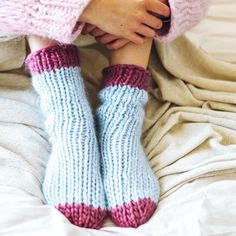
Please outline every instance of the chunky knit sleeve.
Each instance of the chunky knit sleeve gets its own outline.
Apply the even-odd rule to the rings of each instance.
[[[166,23],[164,23],[164,25],[163,29],[157,32],[156,37],[157,41],[161,42],[165,42],[170,41],[176,38],[180,35],[196,25],[206,14],[209,4],[210,0],[169,0],[169,5],[171,10],[171,14],[170,21]]]
[[[32,34],[40,36],[46,37],[57,40],[63,43],[69,43],[73,41],[80,33],[83,25],[78,25],[78,19],[84,9],[91,0],[21,0],[0,0],[0,36],[9,35],[21,35],[23,34],[28,35]]]

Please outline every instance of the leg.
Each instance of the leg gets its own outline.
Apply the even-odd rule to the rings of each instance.
[[[152,215],[156,208],[159,195],[159,184],[148,163],[141,143],[141,136],[144,117],[144,107],[148,99],[147,88],[151,77],[149,72],[143,69],[147,67],[152,41],[148,38],[143,45],[139,46],[130,44],[119,50],[111,53],[111,66],[104,70],[104,85],[99,95],[101,101],[101,105],[97,112],[99,123],[99,139],[102,157],[102,166],[105,190],[108,203],[108,208],[114,222],[118,225],[124,227],[137,227],[147,221]]]
[[[42,189],[48,204],[54,206],[60,211],[74,224],[81,227],[95,228],[99,228],[105,216],[105,199],[103,186],[100,171],[100,157],[91,109],[87,100],[80,71],[78,54],[76,46],[70,45],[60,45],[37,38],[32,41],[32,37],[30,42],[31,48],[36,49],[39,51],[33,53],[27,58],[26,62],[32,73],[32,80],[33,86],[40,96],[41,102],[41,108],[44,113],[46,122],[45,127],[48,134],[51,145],[51,154],[47,166]],[[44,47],[39,50],[38,45]]]
[[[144,68],[145,69],[146,69],[148,64],[151,48],[153,40],[148,38],[145,41],[142,45],[138,45],[131,43],[130,43],[124,47],[118,50],[111,51],[110,65],[111,64],[112,65],[127,64],[139,66]]]

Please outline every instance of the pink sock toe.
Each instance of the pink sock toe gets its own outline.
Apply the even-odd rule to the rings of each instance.
[[[59,204],[57,207],[58,210],[67,217],[70,222],[75,225],[80,227],[97,229],[101,228],[103,222],[104,222],[106,214],[106,211],[100,208],[95,208],[92,206],[88,206],[84,204],[78,204],[72,203],[74,204],[67,204],[63,205]]]
[[[147,222],[151,217],[156,209],[157,205],[155,202],[154,202],[149,198],[145,198],[137,201],[132,201],[129,203],[125,203],[121,206],[119,206],[110,210],[109,212],[112,218],[113,222],[117,225],[121,227],[132,227],[136,228],[141,225]]]

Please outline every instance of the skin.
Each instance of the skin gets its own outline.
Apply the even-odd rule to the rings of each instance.
[[[139,66],[144,68],[145,70],[147,67],[151,50],[151,48],[153,40],[152,38],[146,38],[143,44],[142,45],[138,45],[131,42],[130,42],[123,47],[117,50],[111,50],[110,53],[110,65],[123,64],[131,64]]]
[[[105,45],[108,49],[113,50],[115,50],[120,48],[124,46],[130,42],[130,40],[117,36],[107,33],[93,25],[87,24],[86,25],[83,30],[82,34],[87,35],[85,34],[89,34],[94,37],[99,44]]]
[[[27,36],[28,42],[31,52],[34,52],[49,46],[57,45],[58,43],[59,42],[50,39],[44,38],[42,38],[38,36]]]
[[[168,0],[131,0],[127,2],[126,0],[92,0],[88,6],[81,15],[80,20],[88,23],[87,24],[83,33],[85,34],[89,33],[96,38],[97,42],[105,45],[109,50],[119,49],[132,42],[139,44],[145,43],[146,37],[153,38],[155,35],[155,30],[162,28],[162,20],[152,14],[156,14],[167,17],[170,15],[170,11],[168,7]],[[29,43],[31,46],[32,51],[36,51],[33,49],[40,49],[39,44],[43,47],[58,43],[48,39],[44,39],[34,36],[29,36]],[[101,23],[101,29],[98,27]],[[134,9],[131,11],[128,9]]]
[[[131,64],[139,66],[144,68],[145,70],[147,67],[149,58],[153,39],[147,37],[142,45],[138,45],[131,42],[119,49],[110,51],[110,65],[123,64]],[[46,47],[51,46],[58,44],[58,42],[53,40],[43,38],[36,36],[28,36],[28,41],[31,52],[34,52]]]
[[[87,24],[86,25],[83,31],[83,34],[88,34],[88,33],[94,37],[99,44],[102,44],[106,46],[107,48],[111,50],[115,50],[120,48],[124,46],[130,42],[128,39],[120,37],[116,35],[113,35],[102,30],[96,26],[95,25]],[[167,6],[168,4],[168,0],[159,0],[159,1]],[[160,16],[156,16],[154,17],[160,20]],[[155,30],[154,27],[153,29]]]
[[[171,14],[168,6],[164,2],[164,0],[121,0],[92,0],[82,14],[79,20],[95,26],[102,31],[115,36],[115,37],[122,38],[135,43],[139,44],[143,43],[145,37],[155,37],[155,30],[162,28],[162,21],[157,17],[153,16],[153,13],[156,14],[167,17]]]

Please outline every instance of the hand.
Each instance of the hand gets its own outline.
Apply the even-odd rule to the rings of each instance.
[[[170,13],[169,7],[165,4],[166,0],[158,1],[160,0],[118,0],[92,0],[83,13],[79,20],[96,26],[105,32],[114,35],[119,37],[117,38],[124,38],[135,43],[140,44],[144,42],[144,37],[155,37],[155,30],[162,28],[162,21],[156,17],[152,15],[153,13],[159,15],[168,17]]]
[[[94,37],[98,43],[103,45],[107,47],[108,49],[113,50],[119,49],[123,47],[130,42],[129,40],[115,36],[111,34],[107,33],[93,25],[88,24],[87,23],[83,29],[82,34],[89,34]]]
[[[58,42],[57,41],[44,38],[37,36],[27,36],[28,41],[30,49],[31,49],[31,52],[34,52],[41,49],[46,47],[51,46],[58,44]]]

